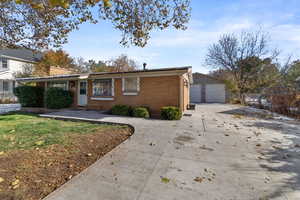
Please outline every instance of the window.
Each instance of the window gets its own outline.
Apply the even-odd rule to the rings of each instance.
[[[139,78],[137,77],[132,77],[128,78],[124,78],[122,79],[123,85],[123,89],[122,87],[124,94],[136,94],[139,90]]]
[[[57,88],[61,88],[65,90],[68,90],[68,86],[67,81],[61,81],[59,82],[48,82],[48,88],[53,88],[53,87]]]
[[[111,79],[98,79],[93,81],[93,96],[113,96],[113,80]]]
[[[9,82],[7,81],[3,81],[3,90],[4,92],[8,92],[9,90]]]
[[[0,62],[1,61],[0,65],[1,63],[1,68],[6,69],[8,68],[8,60],[5,58],[1,58]]]
[[[86,85],[87,87],[87,82],[80,82],[80,92],[79,90],[81,96],[82,95],[86,95],[86,87],[87,89]]]

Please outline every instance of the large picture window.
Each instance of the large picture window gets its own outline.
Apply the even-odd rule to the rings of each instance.
[[[112,79],[97,79],[93,81],[93,96],[113,96],[113,90]]]
[[[123,78],[123,85],[122,87],[124,94],[137,94],[139,91],[139,78],[137,77],[129,77],[127,78]]]

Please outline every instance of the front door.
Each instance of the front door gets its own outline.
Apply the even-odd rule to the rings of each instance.
[[[78,98],[78,105],[81,106],[86,106],[87,104],[87,81],[79,81],[79,85]]]

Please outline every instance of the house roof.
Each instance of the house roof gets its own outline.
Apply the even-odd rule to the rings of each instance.
[[[42,58],[42,54],[38,52],[34,52],[30,50],[26,49],[0,49],[0,56],[1,56],[13,59],[29,62],[37,62]]]
[[[149,73],[154,73],[158,75],[164,73],[182,71],[191,72],[191,67],[189,66],[187,67],[168,68],[150,69],[142,70],[138,70],[122,72],[100,72],[85,74],[79,74],[59,75],[54,76],[36,77],[22,78],[18,78],[15,80],[22,82],[39,81],[58,80],[65,80],[76,79],[93,78],[101,76],[107,76],[109,77],[127,75],[131,74],[144,73],[148,74]]]

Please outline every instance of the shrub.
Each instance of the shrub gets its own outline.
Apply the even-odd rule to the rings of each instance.
[[[127,105],[114,105],[111,110],[111,112],[114,116],[115,115],[130,116],[131,114],[131,107]]]
[[[46,92],[46,104],[47,108],[54,109],[58,109],[70,107],[73,102],[73,99],[72,94],[70,91],[66,91],[60,88],[48,88]]]
[[[144,107],[137,107],[133,109],[132,113],[133,117],[147,118],[151,117],[150,116],[148,109]]]
[[[15,88],[14,91],[15,96],[17,96],[20,103],[23,107],[41,107],[43,106],[44,90],[42,87],[28,86],[19,86]]]
[[[162,107],[161,110],[161,118],[165,120],[177,120],[181,119],[182,115],[182,114],[179,108],[178,107],[170,106],[165,106],[167,107]]]

